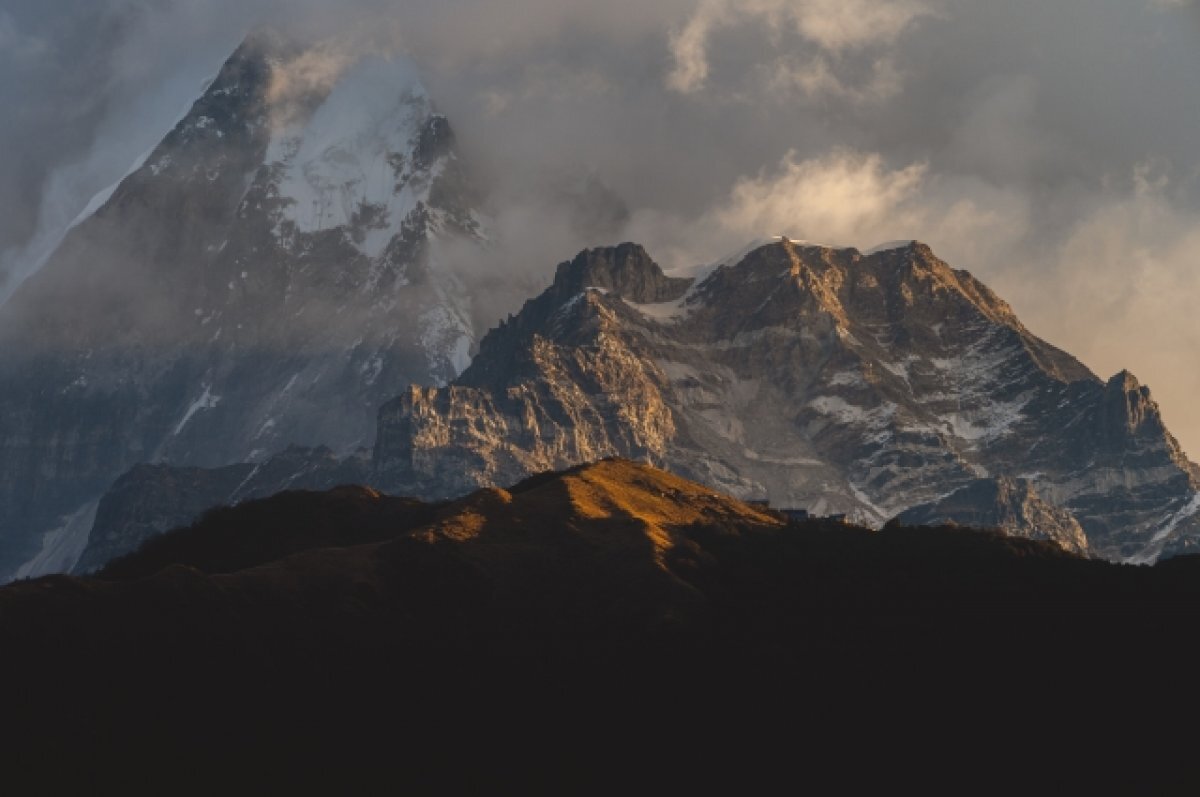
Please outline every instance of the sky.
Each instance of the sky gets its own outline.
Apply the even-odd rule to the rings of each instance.
[[[416,60],[434,100],[456,128],[464,157],[492,193],[492,212],[507,249],[490,267],[498,281],[547,275],[579,248],[636,239],[666,267],[686,270],[771,234],[864,248],[890,239],[922,239],[952,266],[969,270],[1005,297],[1033,332],[1076,355],[1103,378],[1127,368],[1152,388],[1170,427],[1195,461],[1200,454],[1200,226],[1200,4],[1191,0],[613,0],[602,3],[548,0],[5,0],[0,13],[0,280],[1,297],[36,263],[93,195],[114,182],[172,126],[248,30],[263,21],[307,36],[337,36],[350,47],[385,42]]]

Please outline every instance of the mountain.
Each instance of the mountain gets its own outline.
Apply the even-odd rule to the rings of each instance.
[[[455,153],[454,135],[405,60],[325,44],[301,45],[261,32],[241,45],[178,126],[71,231],[48,261],[0,310],[0,580],[59,571],[86,571],[163,530],[192,521],[208,506],[263,495],[272,487],[327,487],[342,479],[436,500],[613,455],[643,460],[737,495],[877,526],[915,506],[934,505],[981,480],[1025,480],[1047,507],[1067,511],[1082,528],[1093,556],[1143,562],[1191,549],[1200,537],[1200,474],[1170,435],[1148,391],[1126,372],[1105,383],[1072,357],[1032,335],[993,291],[914,241],[865,252],[781,240],[751,247],[695,280],[668,276],[635,244],[591,250],[560,266],[550,288],[476,343],[472,293],[482,302],[497,274],[464,283],[450,266],[451,252],[487,253],[477,191]],[[606,225],[622,217],[620,202],[591,177],[573,189]],[[1009,516],[1014,533],[1042,536],[1029,512]],[[1082,546],[1065,518],[1056,537],[1075,551]],[[970,518],[988,517],[996,503],[985,497]],[[369,472],[357,450],[374,446]]]
[[[737,495],[820,514],[842,513],[874,526],[912,507],[936,502],[983,479],[1023,479],[1045,502],[1069,512],[1083,529],[1092,554],[1114,560],[1152,561],[1173,541],[1200,537],[1200,476],[1166,428],[1148,390],[1125,372],[1104,383],[1078,361],[1028,332],[1007,304],[967,272],[951,268],[917,241],[866,253],[784,240],[752,247],[693,282],[667,277],[642,248],[632,244],[588,251],[559,266],[553,286],[485,337],[471,366],[446,387],[412,387],[381,409],[374,455],[374,484],[385,491],[444,498],[487,485],[513,482],[530,474],[614,455],[639,459]],[[1061,517],[1069,548],[1083,547],[1068,519]]]
[[[200,468],[153,464],[137,465],[119,478],[100,500],[84,549],[73,566],[67,565],[61,569],[87,574],[114,559],[139,549],[144,542],[165,532],[190,525],[211,508],[235,504],[295,489],[330,489],[340,486],[367,482],[370,472],[370,461],[365,451],[339,459],[326,447],[311,449],[291,447],[263,462],[235,464],[218,468]],[[46,562],[45,569],[54,572],[60,569]],[[19,571],[17,577],[28,575]]]
[[[380,55],[343,53],[331,44],[300,46],[271,33],[258,33],[238,48],[184,118],[127,178],[94,201],[95,210],[74,227],[43,267],[0,310],[0,578],[70,566],[82,550],[104,492],[121,473],[142,462],[213,468],[240,462],[260,463],[288,446],[328,446],[340,456],[372,444],[377,407],[412,383],[443,384],[464,369],[475,341],[468,292],[446,268],[442,253],[449,242],[483,243],[475,191],[455,153],[454,135],[407,61]]]
[[[1089,561],[1045,542],[893,524],[881,532],[821,519],[798,523],[640,463],[609,460],[436,504],[383,495],[366,487],[286,493],[211,512],[190,528],[163,535],[91,578],[49,577],[0,587],[0,644],[11,689],[5,703],[7,784],[31,771],[44,792],[71,778],[110,783],[190,773],[184,789],[206,791],[208,776],[234,792],[295,783],[300,791],[359,784],[457,793],[518,780],[544,791],[663,777],[665,784],[778,783],[780,777],[811,779],[813,767],[853,739],[854,756],[902,750],[928,769],[930,749],[995,760],[996,745],[1034,723],[1059,737],[1045,757],[1074,772],[1085,751],[1138,749],[1126,741],[1166,714],[1190,710],[1185,678],[1196,651],[1192,623],[1200,614],[1200,585],[1193,556],[1148,568]],[[1187,766],[1155,744],[1156,767],[1137,767],[1142,785]],[[1111,786],[1118,776],[1107,766],[1098,772]],[[1027,759],[1002,758],[1007,773]],[[1137,729],[1108,739],[1107,727]]]
[[[979,479],[936,501],[911,508],[899,514],[895,521],[907,526],[938,526],[957,525],[970,528],[998,529],[1011,536],[1050,541],[1069,551],[1082,555],[1088,554],[1088,540],[1081,526],[1070,513],[1042,500],[1027,480],[1001,477],[993,479]]]

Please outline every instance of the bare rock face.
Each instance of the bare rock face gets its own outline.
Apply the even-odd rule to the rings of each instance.
[[[1152,561],[1173,541],[1200,536],[1197,472],[1165,428],[1149,392],[1125,373],[1105,384],[1077,360],[1031,334],[1001,299],[966,272],[952,269],[919,242],[873,252],[795,244],[783,238],[721,264],[692,286],[670,280],[638,246],[592,250],[559,267],[554,285],[484,339],[471,367],[445,389],[412,388],[381,410],[374,460],[376,485],[405,494],[448,496],[484,485],[509,483],[531,473],[612,454],[649,461],[737,495],[877,525],[913,506],[932,504],[985,478],[1004,486],[1005,528],[1024,536],[1053,538],[1069,548],[1116,560]],[[1061,510],[1075,517],[1088,539],[1083,539]]]
[[[674,301],[681,298],[691,285],[693,280],[667,277],[653,262],[643,248],[635,244],[625,243],[611,249],[583,251],[572,262],[559,264],[553,289],[558,297],[571,297],[588,288],[613,293],[628,301],[644,304]]]
[[[379,55],[315,52],[338,67],[335,76],[305,68],[314,52],[269,34],[257,34],[239,48],[183,120],[95,212],[72,229],[56,252],[0,309],[0,579],[68,568],[84,546],[98,499],[120,474],[141,461],[207,468],[264,460],[289,445],[328,446],[341,456],[373,443],[377,407],[413,383],[444,384],[465,369],[476,339],[465,288],[440,265],[439,253],[446,241],[479,241],[474,193],[456,156],[453,131],[436,110],[409,63]]]
[[[1078,521],[1067,511],[1043,501],[1027,480],[1002,477],[993,479],[980,479],[937,501],[908,509],[895,519],[901,524],[920,526],[956,525],[974,529],[998,529],[1010,536],[1049,541],[1068,551],[1081,555],[1088,555],[1088,539]]]
[[[533,474],[618,455],[660,465],[666,462],[669,443],[677,434],[673,415],[664,398],[665,378],[648,355],[620,333],[620,322],[598,289],[586,288],[559,306],[554,299],[542,303],[549,326],[524,336],[506,326],[483,339],[478,374],[469,369],[462,379],[447,388],[413,388],[381,409],[375,461],[375,481],[398,493],[437,498],[459,495],[481,485],[509,485]],[[485,370],[511,374],[494,389],[474,384]]]
[[[1078,463],[1076,469],[1039,488],[1048,500],[1067,506],[1085,526],[1094,551],[1110,559],[1148,564],[1159,558],[1165,549],[1187,539],[1200,538],[1200,499],[1196,488],[1200,483],[1197,472],[1166,427],[1149,390],[1126,371],[1109,380],[1098,394],[1089,396],[1089,403],[1074,407],[1078,415],[1067,418],[1064,411],[1059,422],[1077,429],[1080,425],[1090,433],[1060,434],[1063,450],[1052,460],[1065,472],[1068,462]],[[1049,452],[1042,452],[1038,462],[1050,459]]]

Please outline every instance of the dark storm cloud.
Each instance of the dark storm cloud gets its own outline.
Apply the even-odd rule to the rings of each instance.
[[[1200,380],[1191,364],[1200,343],[1191,310],[1200,298],[1200,163],[1193,144],[1200,117],[1200,6],[1172,0],[674,0],[585,3],[544,0],[380,0],[285,2],[278,0],[128,0],[41,2],[11,0],[0,14],[0,102],[16,112],[0,116],[0,252],[9,247],[8,266],[30,262],[16,255],[39,226],[50,237],[167,129],[247,28],[263,18],[302,33],[396,42],[422,65],[433,96],[455,124],[466,156],[493,191],[493,209],[505,249],[490,266],[501,281],[508,273],[543,274],[578,247],[630,236],[646,243],[665,265],[683,267],[712,259],[756,236],[783,232],[814,240],[866,246],[890,238],[925,238],[953,264],[972,270],[1007,296],[1030,326],[1106,374],[1128,366],[1151,384],[1193,455],[1200,450],[1200,413],[1190,408]],[[563,202],[562,187],[592,185]]]

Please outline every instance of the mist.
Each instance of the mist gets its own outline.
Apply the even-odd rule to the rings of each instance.
[[[1200,5],[1178,0],[1013,0],[1002,4],[983,0],[669,0],[588,4],[546,0],[332,1],[110,0],[45,4],[11,0],[0,13],[0,98],[10,112],[0,122],[0,299],[32,270],[94,196],[120,179],[172,126],[248,30],[265,22],[300,36],[339,37],[346,47],[399,49],[418,62],[431,95],[457,131],[462,155],[488,194],[495,241],[485,258],[460,256],[457,267],[487,274],[496,289],[478,310],[481,325],[514,309],[522,296],[580,248],[636,239],[667,269],[694,270],[763,235],[782,234],[823,243],[867,247],[884,240],[916,238],[994,287],[1034,332],[1081,358],[1103,378],[1127,367],[1152,387],[1171,428],[1195,460],[1200,450],[1199,322],[1200,162],[1194,140],[1200,117]]]

